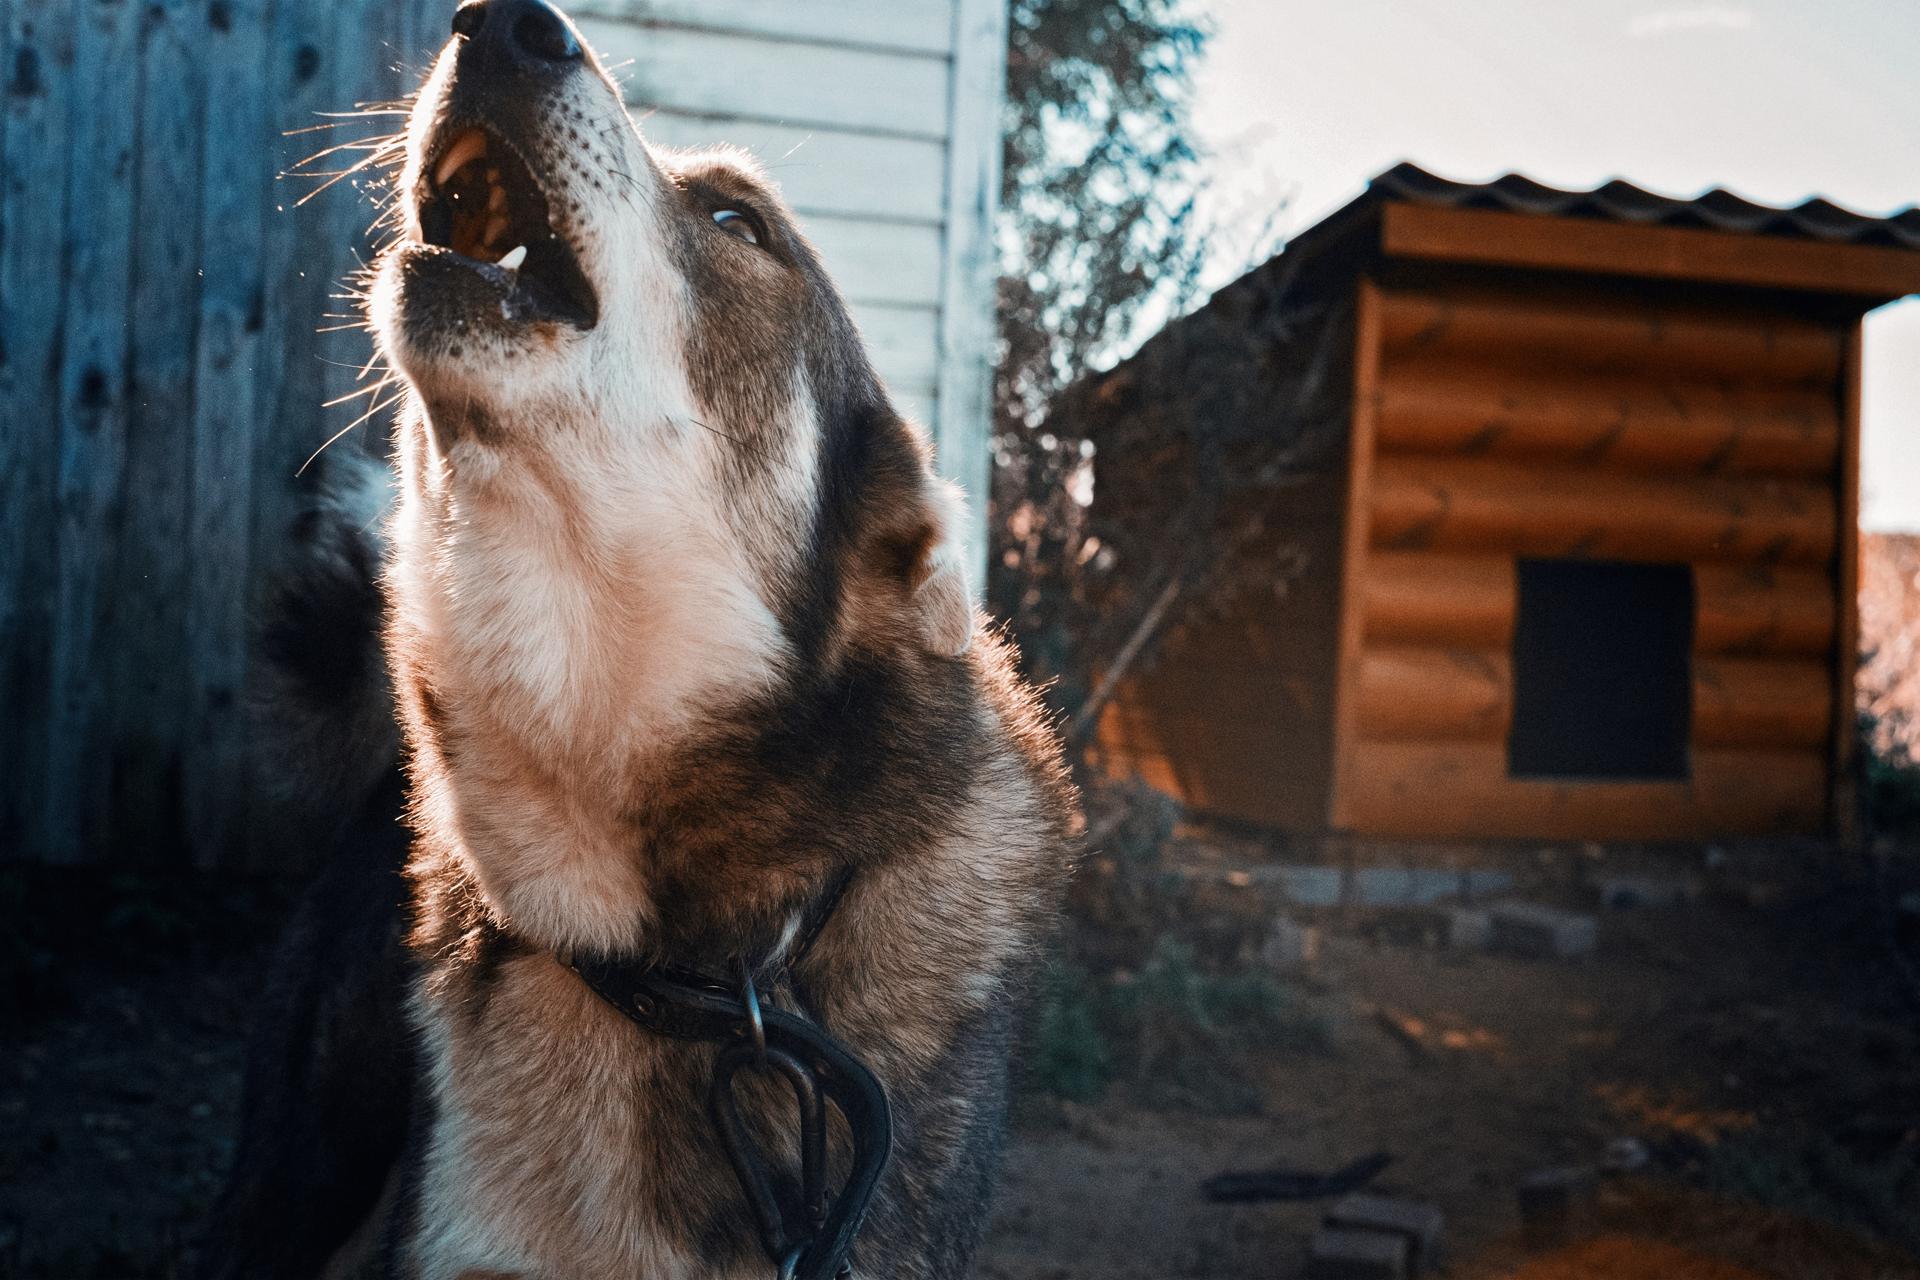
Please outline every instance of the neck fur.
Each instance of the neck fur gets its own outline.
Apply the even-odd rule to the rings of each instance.
[[[786,659],[778,621],[761,597],[742,552],[728,544],[717,521],[695,519],[674,474],[622,491],[542,466],[499,467],[473,478],[473,449],[457,443],[443,457],[418,447],[412,461],[426,473],[408,477],[395,523],[391,655],[413,742],[416,806],[423,833],[466,859],[492,905],[520,931],[551,946],[614,949],[640,944],[656,909],[646,860],[637,856],[631,814],[642,807],[663,758],[727,709],[776,685]]]

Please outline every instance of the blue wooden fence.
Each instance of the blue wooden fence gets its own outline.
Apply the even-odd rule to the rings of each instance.
[[[249,612],[300,496],[295,472],[316,446],[361,411],[322,403],[352,389],[369,347],[360,331],[316,332],[353,307],[335,297],[367,243],[372,184],[347,180],[296,208],[319,182],[281,174],[311,151],[400,126],[396,118],[327,123],[322,114],[395,98],[409,89],[444,34],[447,0],[0,0],[0,600],[0,855],[60,861],[181,861],[236,866],[259,841],[251,830],[246,701]]]

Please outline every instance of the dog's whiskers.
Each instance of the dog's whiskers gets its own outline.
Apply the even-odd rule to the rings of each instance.
[[[295,472],[296,477],[303,475],[307,469],[326,449],[380,412],[398,403],[406,397],[404,390],[376,403],[360,416],[329,438],[307,458]],[[369,389],[375,390],[397,384],[399,378],[389,378]]]

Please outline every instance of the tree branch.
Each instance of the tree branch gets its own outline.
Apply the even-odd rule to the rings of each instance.
[[[1162,625],[1167,614],[1182,592],[1181,574],[1175,571],[1121,648],[1099,683],[1072,720],[1068,733],[1071,749],[1076,752],[1084,745],[1104,708],[1116,692],[1119,684],[1145,647]]]

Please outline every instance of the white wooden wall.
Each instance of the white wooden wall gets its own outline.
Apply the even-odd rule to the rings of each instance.
[[[989,444],[994,269],[990,230],[999,186],[1000,119],[1007,31],[1005,0],[572,0],[566,7],[621,81],[648,137],[671,146],[731,142],[755,151],[777,179],[846,296],[898,405],[933,431],[942,470],[966,488],[974,515],[967,534],[977,571],[983,567]]]

